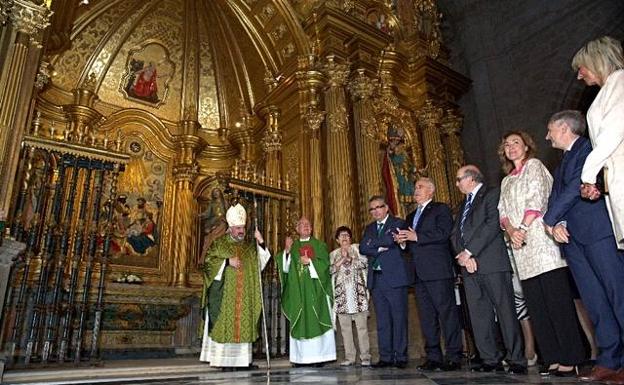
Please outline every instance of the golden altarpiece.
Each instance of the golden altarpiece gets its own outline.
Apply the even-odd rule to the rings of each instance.
[[[27,243],[26,253],[13,273],[1,340],[13,363],[79,361],[108,354],[191,352],[198,340],[202,253],[206,246],[224,231],[223,212],[234,199],[245,204],[275,255],[301,215],[311,218],[315,235],[332,245],[334,228],[346,223],[358,234],[368,221],[367,198],[375,194],[386,194],[394,212],[403,217],[411,208],[413,181],[419,175],[428,175],[437,182],[437,199],[455,205],[460,198],[454,186],[455,171],[464,163],[460,139],[462,118],[455,101],[468,89],[469,80],[449,68],[440,30],[441,16],[434,0],[308,0],[0,0],[0,214],[6,218],[6,235]],[[287,346],[274,267],[265,270],[265,293],[272,354],[283,355]],[[410,356],[419,356],[423,342],[415,325],[410,332]],[[410,300],[410,317],[417,317],[414,301]],[[376,341],[373,318],[370,341]]]

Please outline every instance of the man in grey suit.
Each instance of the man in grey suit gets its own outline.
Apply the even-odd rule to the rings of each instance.
[[[504,370],[502,365],[503,353],[497,348],[496,341],[495,316],[499,322],[509,365],[508,372],[514,374],[527,374],[527,362],[523,353],[521,333],[515,310],[512,282],[512,271],[499,221],[498,203],[500,192],[498,188],[487,188],[483,183],[483,175],[475,165],[468,165],[457,170],[456,185],[466,198],[456,219],[451,235],[451,241],[456,254],[455,258],[461,269],[476,346],[483,361],[481,365],[472,369],[487,372]]]

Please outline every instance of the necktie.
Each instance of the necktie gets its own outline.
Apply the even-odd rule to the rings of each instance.
[[[414,216],[412,225],[412,229],[416,229],[418,222],[423,210],[423,206],[422,205],[418,205],[417,209]]]
[[[463,230],[465,221],[472,206],[472,200],[473,194],[469,193],[467,197],[462,215],[460,222],[460,231],[463,239]]]
[[[382,234],[382,232],[384,224],[379,222],[377,224],[377,230],[378,236],[381,236]]]

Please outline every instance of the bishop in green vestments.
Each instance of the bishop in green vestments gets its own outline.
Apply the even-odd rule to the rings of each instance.
[[[284,251],[275,259],[279,267],[282,289],[282,308],[285,315],[290,320],[290,361],[295,364],[316,364],[336,360],[336,354],[332,308],[333,295],[329,270],[330,263],[328,253],[327,244],[311,236],[312,227],[308,218],[301,218],[297,225],[299,239],[294,241],[289,236],[286,240]]]
[[[265,247],[263,238],[259,231],[255,229],[255,242],[245,242],[246,211],[241,204],[229,208],[226,214],[226,219],[229,227],[226,234],[215,240],[210,247],[205,257],[204,268],[204,291],[202,301],[205,316],[204,333],[200,360],[207,362],[212,366],[225,368],[248,367],[252,364],[252,343],[259,337],[258,323],[261,312],[261,284],[258,270],[264,268],[270,258],[270,253]]]

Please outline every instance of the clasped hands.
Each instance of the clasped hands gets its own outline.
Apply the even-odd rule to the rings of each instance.
[[[393,234],[393,238],[395,242],[401,244],[406,242],[407,241],[412,241],[417,242],[418,238],[416,231],[412,228],[410,227],[406,230],[397,228],[397,232]]]
[[[510,239],[511,243],[513,249],[520,249],[526,242],[526,240],[527,232],[521,229],[510,226],[506,231]]]
[[[465,267],[467,269],[468,273],[473,273],[477,271],[478,267],[476,259],[471,256],[468,252],[464,250],[464,251],[460,252],[455,258],[456,259],[458,264],[461,266]]]
[[[552,227],[550,226],[545,226],[547,232],[553,236],[554,240],[560,243],[569,243],[569,238],[570,234],[569,233],[566,226],[562,224],[558,224]]]
[[[596,184],[588,183],[582,183],[580,187],[580,192],[582,197],[591,200],[596,200],[600,198],[601,194],[600,190],[597,188]]]

